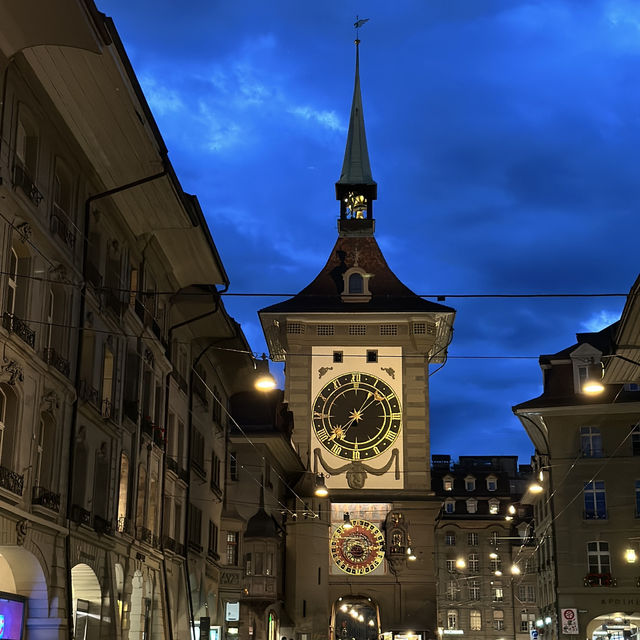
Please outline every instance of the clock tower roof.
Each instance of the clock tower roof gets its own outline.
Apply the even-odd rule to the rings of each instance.
[[[315,313],[420,312],[455,313],[453,308],[423,299],[401,282],[389,267],[374,236],[339,236],[325,266],[312,282],[296,295],[288,300],[272,305],[261,310],[259,315],[274,313]],[[364,280],[363,293],[352,294],[348,288],[351,274],[360,274]]]

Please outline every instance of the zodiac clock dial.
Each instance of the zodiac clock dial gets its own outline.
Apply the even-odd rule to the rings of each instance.
[[[313,429],[320,444],[333,455],[350,460],[372,459],[380,455],[392,445],[400,432],[402,421],[400,402],[392,388],[384,381],[370,374],[355,372],[340,375],[327,383],[317,395],[313,405]]]
[[[380,565],[384,558],[384,536],[377,526],[365,520],[351,520],[352,527],[346,529],[344,525],[337,528],[330,539],[330,551],[333,561],[341,571],[354,575],[362,575],[370,573]]]

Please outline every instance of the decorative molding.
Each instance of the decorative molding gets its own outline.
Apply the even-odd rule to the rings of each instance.
[[[318,377],[319,379],[323,377],[329,370],[333,370],[333,367],[320,367],[318,370]]]
[[[4,356],[3,360],[5,364],[0,365],[0,375],[8,375],[10,379],[6,380],[9,385],[14,385],[18,382],[24,382],[24,375],[22,366],[18,364],[15,360],[10,360]]]
[[[400,480],[399,459],[399,451],[396,447],[392,450],[392,454],[387,464],[378,469],[370,466],[359,461],[353,461],[345,465],[338,467],[332,467],[326,463],[322,456],[321,450],[317,447],[314,451],[314,473],[318,473],[318,461],[326,473],[333,475],[338,475],[346,473],[346,477],[349,488],[358,490],[364,488],[368,474],[376,476],[381,476],[388,472],[395,461],[395,479]]]
[[[41,411],[48,411],[52,413],[59,408],[60,402],[58,394],[53,390],[45,390],[45,394],[41,397]]]
[[[61,263],[57,265],[52,267],[48,270],[50,276],[58,281],[62,283],[71,283],[71,281],[68,277],[67,269],[65,265]]]
[[[153,367],[155,361],[154,356],[151,350],[147,348],[146,348],[144,352],[143,357],[146,363],[151,367]]]
[[[391,367],[381,367],[380,369],[384,372],[388,374],[391,378],[395,380],[395,370]]]
[[[23,222],[15,227],[15,228],[18,233],[20,237],[20,241],[24,244],[29,241],[32,234],[32,228],[27,222]]]
[[[28,522],[25,518],[16,522],[16,541],[19,546],[23,546],[25,542],[27,536],[28,530]]]

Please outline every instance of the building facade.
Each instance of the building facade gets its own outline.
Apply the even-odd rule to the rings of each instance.
[[[449,455],[432,456],[432,473],[433,489],[442,502],[442,508],[436,523],[435,542],[437,580],[438,629],[440,637],[455,636],[492,639],[501,638],[528,640],[539,616],[536,599],[537,569],[533,552],[536,540],[532,509],[520,502],[531,478],[531,468],[527,466],[518,468],[516,456],[461,456],[457,463],[452,463]]]
[[[422,299],[401,283],[388,266],[374,236],[373,203],[377,196],[377,185],[371,173],[364,126],[357,54],[356,79],[343,168],[335,189],[339,205],[338,237],[326,264],[312,283],[292,298],[259,311],[272,358],[286,362],[284,398],[294,416],[293,445],[306,470],[295,488],[290,509],[297,517],[287,516],[285,605],[291,622],[285,632],[303,640],[326,638],[434,637],[436,632],[436,596],[433,531],[441,502],[432,492],[429,459],[429,364],[444,362],[454,317],[454,309]],[[314,482],[320,478],[327,484],[329,498],[314,497]]]
[[[636,637],[640,619],[640,572],[638,568],[640,477],[640,429],[638,422],[640,397],[636,365],[616,357],[618,345],[626,345],[628,354],[634,342],[625,335],[635,321],[635,300],[631,295],[621,321],[598,332],[577,334],[577,343],[557,353],[540,357],[544,391],[539,397],[515,406],[514,410],[535,446],[535,469],[544,490],[535,498],[534,505],[539,541],[536,550],[539,569],[538,595],[544,621],[544,637],[575,636],[591,639]],[[600,370],[603,364],[607,373],[603,393],[589,396],[582,388],[594,368]]]
[[[0,586],[5,630],[30,638],[191,638],[191,626],[220,623],[218,535],[221,521],[227,433],[226,410],[229,397],[243,388],[252,361],[241,329],[226,313],[218,290],[230,284],[196,199],[183,191],[112,21],[98,12],[92,3],[70,0],[54,11],[47,9],[47,24],[32,19],[37,3],[0,3],[0,69],[2,104],[0,111],[0,352]]]

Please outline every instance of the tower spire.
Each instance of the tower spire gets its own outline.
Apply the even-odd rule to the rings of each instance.
[[[361,95],[359,69],[359,47],[360,41],[357,37],[355,41],[356,51],[355,79],[349,126],[341,175],[336,185],[336,199],[340,201],[340,213],[339,230],[341,235],[373,235],[372,201],[377,198],[377,183],[373,180],[367,145]],[[355,24],[356,30],[367,20],[358,20]]]

